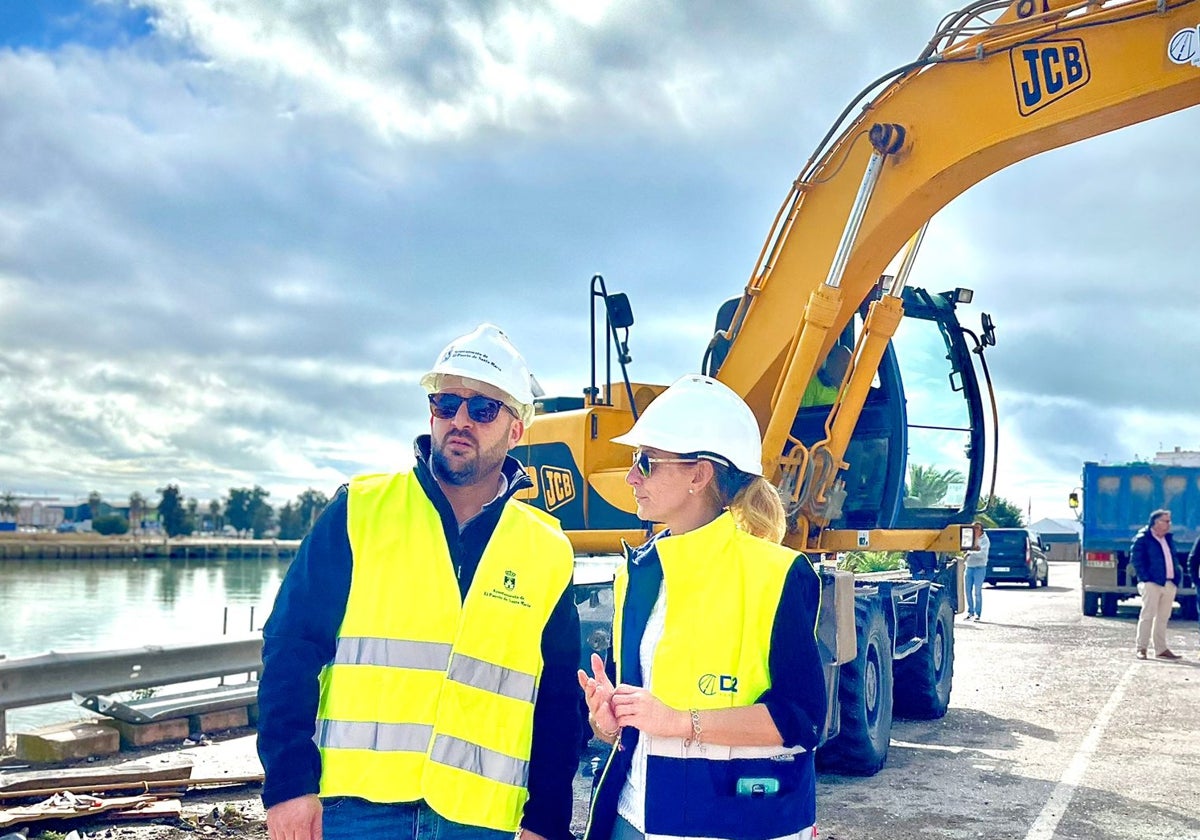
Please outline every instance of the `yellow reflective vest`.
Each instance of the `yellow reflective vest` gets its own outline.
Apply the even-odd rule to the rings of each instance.
[[[719,709],[754,705],[771,686],[769,663],[775,619],[787,574],[798,557],[795,551],[739,531],[728,511],[705,526],[683,534],[660,537],[655,544],[662,569],[666,622],[652,659],[652,694],[675,709]],[[638,744],[647,754],[644,790],[646,840],[669,838],[778,838],[796,834],[815,823],[815,773],[811,755],[802,748],[769,747],[731,747],[639,733]],[[625,775],[605,772],[595,802],[587,838],[602,838],[615,815],[616,796],[604,788],[621,788]],[[618,616],[622,614],[629,579],[625,567],[620,568],[614,584]],[[617,680],[621,680],[622,621],[614,621],[614,651],[618,652]]]
[[[533,710],[542,668],[541,637],[553,610],[572,578],[573,551],[555,519],[520,502],[508,500],[463,600],[439,515],[412,472],[356,477],[349,485],[347,523],[353,561],[350,591],[333,662],[322,671],[316,738],[322,757],[321,796],[356,796],[379,803],[423,800],[447,820],[505,831],[516,830],[523,814],[532,737]]]

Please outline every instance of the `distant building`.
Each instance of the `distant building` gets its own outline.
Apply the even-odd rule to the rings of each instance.
[[[1152,463],[1160,465],[1195,467],[1200,467],[1200,451],[1192,450],[1181,450],[1180,446],[1176,446],[1170,451],[1155,453]]]
[[[53,529],[63,521],[64,512],[58,498],[54,496],[18,496],[14,499],[17,505],[16,522],[17,527],[23,529],[33,528],[44,529]]]
[[[1030,530],[1040,535],[1042,541],[1047,547],[1047,559],[1052,560],[1079,561],[1081,551],[1081,524],[1075,521],[1044,518],[1028,526]]]

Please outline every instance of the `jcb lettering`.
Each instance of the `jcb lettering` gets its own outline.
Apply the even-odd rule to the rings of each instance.
[[[541,471],[542,489],[545,501],[545,509],[550,512],[575,498],[574,480],[571,472],[564,469],[552,467],[543,467]]]
[[[1027,116],[1086,84],[1091,79],[1086,56],[1082,40],[1047,42],[1015,49],[1009,53],[1018,101],[1018,110],[1022,115]]]

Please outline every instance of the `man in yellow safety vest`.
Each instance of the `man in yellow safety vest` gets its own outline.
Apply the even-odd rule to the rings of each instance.
[[[575,675],[579,652],[578,617],[570,594],[573,552],[556,520],[512,497],[530,482],[521,464],[508,454],[532,418],[536,384],[523,358],[501,330],[486,324],[450,343],[421,382],[429,394],[431,434],[417,437],[413,470],[355,477],[336,495],[303,543],[283,582],[264,632],[264,665],[259,692],[259,753],[266,771],[263,796],[271,840],[337,840],[388,836],[405,840],[510,840],[517,831],[527,840],[570,840],[572,786],[581,738],[580,691]]]

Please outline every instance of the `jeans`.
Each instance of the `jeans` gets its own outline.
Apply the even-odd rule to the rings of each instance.
[[[408,803],[376,803],[353,797],[332,797],[323,800],[322,827],[324,840],[512,840],[515,833],[461,824],[444,819],[429,808],[424,802]]]
[[[983,586],[985,581],[987,566],[967,566],[965,570],[965,584],[968,615],[981,616]]]

